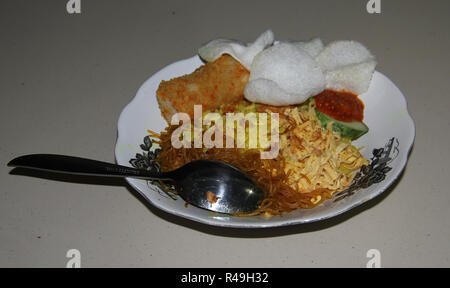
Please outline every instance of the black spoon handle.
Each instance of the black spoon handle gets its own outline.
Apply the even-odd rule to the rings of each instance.
[[[100,161],[70,156],[50,154],[34,154],[30,155],[26,155],[15,158],[7,164],[9,166],[51,171],[55,172],[72,174],[98,176],[113,177],[127,177],[149,179],[169,179],[166,173],[155,173],[147,171],[109,163]]]

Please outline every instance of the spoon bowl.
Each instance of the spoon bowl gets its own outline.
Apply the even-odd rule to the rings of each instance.
[[[230,214],[239,213],[246,213],[255,211],[264,198],[264,194],[262,190],[257,187],[254,182],[241,171],[235,167],[219,161],[203,160],[198,160],[189,163],[178,169],[168,173],[170,178],[175,180],[177,187],[177,191],[181,197],[189,203],[199,207],[218,212]]]

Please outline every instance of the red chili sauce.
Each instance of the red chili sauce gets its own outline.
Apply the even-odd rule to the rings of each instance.
[[[363,115],[364,105],[360,99],[354,94],[347,92],[341,92],[330,90],[326,90],[314,97],[315,98],[316,108],[319,111],[333,118],[333,119],[345,122],[360,121],[360,123],[363,119]]]

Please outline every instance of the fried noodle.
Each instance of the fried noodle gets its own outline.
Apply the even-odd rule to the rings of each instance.
[[[306,209],[316,207],[328,199],[332,198],[334,193],[342,190],[349,186],[357,170],[368,163],[357,148],[353,146],[349,140],[343,138],[331,129],[331,122],[324,130],[315,113],[314,101],[302,106],[273,107],[257,104],[250,104],[244,100],[236,103],[224,105],[217,111],[223,115],[227,112],[233,112],[248,111],[249,107],[258,112],[279,113],[280,152],[275,159],[261,159],[260,155],[261,149],[233,148],[183,148],[175,149],[171,142],[171,135],[178,126],[171,125],[159,135],[155,134],[150,135],[158,140],[161,150],[156,160],[160,165],[162,171],[168,171],[176,169],[189,162],[201,159],[217,160],[225,162],[237,167],[247,174],[261,188],[267,193],[265,199],[261,204],[258,210],[253,213],[239,216],[250,216],[259,214],[267,216],[278,215],[297,209]]]

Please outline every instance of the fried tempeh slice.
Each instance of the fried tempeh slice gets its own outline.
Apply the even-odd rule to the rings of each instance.
[[[249,77],[249,71],[236,60],[232,57],[228,55],[224,55],[213,62],[209,62],[195,70],[193,73],[179,77],[166,81],[161,82],[156,93],[158,102],[163,116],[169,124],[174,113],[183,112],[189,114],[192,118],[194,110],[194,105],[202,105],[203,111],[213,109],[218,107],[222,104],[242,100],[244,96],[244,89]]]

